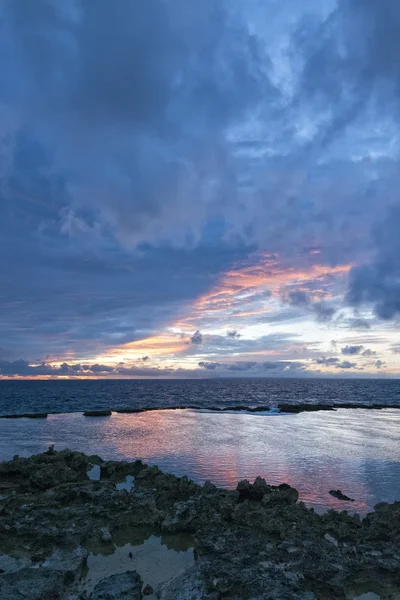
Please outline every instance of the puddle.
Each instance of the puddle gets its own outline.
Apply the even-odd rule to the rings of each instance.
[[[118,491],[122,490],[126,490],[129,492],[133,490],[135,484],[134,483],[134,476],[130,475],[127,475],[125,481],[116,484],[116,488]]]
[[[87,574],[84,589],[89,595],[95,587],[102,579],[109,576],[135,570],[139,573],[145,585],[150,585],[155,591],[162,584],[183,572],[194,564],[193,542],[190,536],[177,534],[162,536],[147,533],[142,529],[134,531],[121,531],[113,536],[113,545],[106,549],[104,545],[88,546],[90,552],[87,559]],[[154,594],[148,599],[157,598]]]
[[[346,597],[352,600],[400,600],[400,590],[394,588],[388,583],[380,582],[379,584],[374,581],[370,581],[362,584],[356,584],[350,589],[348,589]]]
[[[100,479],[101,470],[99,465],[93,465],[91,469],[87,471],[87,475],[90,480],[95,481],[99,481]]]

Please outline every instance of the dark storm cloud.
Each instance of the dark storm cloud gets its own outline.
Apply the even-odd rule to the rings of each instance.
[[[341,369],[348,369],[357,368],[357,363],[353,363],[349,361],[345,361],[338,363],[336,366],[336,368]]]
[[[70,198],[69,208],[60,214],[63,232],[71,232],[86,228],[93,212],[99,225],[109,228],[127,245],[165,239],[185,246],[189,236],[199,236],[207,214],[207,204],[220,203],[218,173],[226,175],[224,131],[233,122],[239,122],[262,101],[275,93],[263,69],[266,58],[260,56],[257,40],[249,33],[246,24],[221,3],[150,0],[144,3],[121,0],[113,4],[105,0],[67,0],[62,6],[49,0],[6,2],[3,9],[4,96],[18,108],[31,124],[30,133],[41,152],[53,158],[47,166],[47,178],[57,170],[69,172],[66,185]],[[32,196],[39,195],[40,187],[26,181]],[[210,187],[207,174],[215,180]]]
[[[321,357],[323,358],[316,359],[313,361],[317,364],[326,366],[330,366],[334,365],[334,366],[340,362],[338,358],[336,357],[332,357],[326,358],[328,357]]]
[[[215,362],[201,361],[197,364],[201,367],[207,370],[209,370],[213,371],[223,366],[222,363]]]
[[[287,297],[283,296],[283,300],[288,302],[288,304],[294,307],[303,309],[313,314],[317,321],[324,322],[328,322],[332,320],[337,310],[337,308],[326,302],[313,302],[310,297],[309,293],[303,290],[293,290],[288,292]],[[316,287],[321,282],[309,282],[311,287]]]
[[[364,347],[361,345],[356,345],[354,346],[347,346],[341,349],[341,353],[344,355],[356,355],[360,354]]]
[[[302,82],[303,97],[310,101],[314,109],[323,102],[328,106],[332,116],[324,130],[320,132],[321,141],[325,146],[336,141],[350,127],[356,128],[383,115],[391,122],[388,126],[388,135],[397,135],[400,119],[399,105],[400,91],[400,66],[397,58],[400,52],[400,4],[392,0],[377,2],[373,0],[340,0],[335,11],[316,34],[310,38],[308,30],[304,28],[297,39],[305,53],[306,59]],[[388,184],[391,176],[385,168],[364,191],[364,204],[369,206],[369,199],[374,197],[381,206],[374,229],[373,237],[375,256],[369,263],[353,268],[350,275],[348,300],[351,305],[371,304],[378,318],[391,319],[400,313],[399,263],[397,258],[400,248],[398,232],[400,221],[400,207],[398,197]],[[398,159],[398,151],[392,158],[394,168]],[[386,186],[386,190],[376,194],[379,185]],[[384,197],[383,204],[377,199]]]
[[[63,363],[59,366],[55,366],[49,363],[34,364],[24,360],[18,360],[14,361],[0,361],[0,375],[11,377],[17,376],[28,377],[73,377],[108,377],[115,378],[180,376],[180,370],[169,368],[155,368],[121,364],[114,367],[108,365],[96,364],[73,364]]]
[[[288,351],[288,346],[290,346],[290,353],[295,354],[300,350],[304,348],[304,343],[299,340],[297,333],[277,333],[259,337],[256,339],[246,339],[242,336],[238,337],[231,337],[220,335],[201,334],[201,342],[194,343],[189,340],[188,347],[185,353],[187,355],[204,356],[204,360],[210,356],[223,358],[225,359],[232,352],[243,356],[254,353],[259,354],[263,352],[273,352],[277,355]],[[316,342],[309,342],[308,346],[312,347]],[[197,335],[195,339],[200,339]]]
[[[326,322],[331,320],[335,314],[336,310],[335,308],[326,304],[327,303],[319,302],[313,304],[313,308],[318,321]]]
[[[348,324],[349,328],[356,329],[370,329],[371,327],[369,323],[366,319],[360,318],[353,318],[348,321]]]
[[[231,377],[240,375],[261,376],[266,373],[274,375],[302,373],[305,367],[304,363],[287,361],[266,362],[244,361],[237,361],[232,363],[200,361],[198,364],[201,370],[189,370],[178,368],[146,367],[138,365],[128,365],[121,363],[116,366],[97,364],[76,364],[62,363],[59,367],[45,362],[37,364],[22,360],[14,361],[0,361],[0,375],[10,377],[55,377],[69,377],[73,378],[86,377],[128,378],[135,377],[179,377],[196,376],[205,371],[218,376],[222,375]]]
[[[235,330],[231,330],[227,331],[227,336],[230,338],[236,339],[241,337],[239,332]]]
[[[203,340],[203,337],[200,331],[198,330],[196,330],[194,334],[191,336],[190,340],[191,344],[202,344]]]
[[[310,300],[309,295],[305,292],[301,290],[297,290],[289,292],[288,296],[289,304],[293,305],[294,306],[305,306],[309,304]]]
[[[271,361],[267,362],[245,361],[237,361],[232,363],[200,361],[199,366],[206,370],[217,372],[243,372],[256,375],[260,375],[266,371],[271,374],[278,374],[294,372],[302,372],[306,366],[303,363],[290,361]]]
[[[0,332],[8,353],[43,356],[45,351],[61,356],[67,351],[83,356],[154,333],[185,309],[188,303],[215,283],[217,276],[250,248],[220,240],[221,227],[208,219],[210,212],[223,212],[220,175],[232,168],[226,163],[225,133],[229,125],[240,120],[262,100],[275,92],[260,68],[261,63],[256,40],[234,13],[210,1],[199,3],[151,1],[145,3],[69,0],[60,5],[50,0],[3,2],[0,25],[0,130],[0,200],[4,207],[0,228],[0,273],[1,293]]]
[[[371,350],[372,349],[367,349],[362,352],[362,356],[367,357],[377,356],[375,355],[377,354],[376,352]]]
[[[63,363],[59,366],[54,366],[44,362],[38,365],[33,364],[28,361],[20,359],[15,361],[0,361],[0,374],[7,376],[66,376],[93,375],[103,375],[114,374],[117,372],[114,368],[107,365],[96,364],[90,365],[83,365],[77,364],[71,365],[67,363]]]
[[[340,361],[340,359],[336,357],[323,357],[318,359],[314,359],[314,363],[320,365],[327,367],[333,367],[340,370],[341,369],[345,370],[352,369],[357,369],[357,363],[352,362],[348,361]]]
[[[392,208],[387,218],[375,228],[375,258],[371,263],[354,268],[350,275],[348,299],[352,305],[358,306],[364,303],[372,304],[376,315],[385,320],[393,318],[400,313],[400,267],[398,257],[400,253],[400,238],[399,234],[400,218],[400,206]]]
[[[340,0],[333,9],[319,10],[324,3],[290,2],[290,10],[280,8],[279,3],[150,0],[145,2],[94,0],[3,0],[0,9],[0,199],[2,207],[0,241],[0,336],[6,359],[52,356],[77,356],[83,361],[105,349],[154,334],[187,312],[189,304],[215,284],[220,274],[253,250],[269,251],[287,259],[300,255],[298,268],[317,262],[328,266],[364,264],[352,269],[347,302],[353,306],[372,305],[379,318],[392,319],[400,312],[399,263],[398,136],[400,79],[399,54],[400,7],[392,0]],[[300,318],[304,311],[329,324],[338,308],[334,300],[315,303],[312,291],[322,282],[316,279],[315,287],[289,292],[290,310],[260,317],[260,322],[271,323]],[[203,331],[203,344],[188,345],[191,353],[208,343],[223,347],[240,342],[235,335],[213,340]],[[350,327],[364,328],[360,319],[354,319]],[[277,35],[284,20],[284,38]]]
[[[102,244],[89,248],[79,241],[60,249],[57,238],[42,238],[43,248],[23,229],[13,240],[18,242],[11,260],[3,261],[0,267],[0,327],[2,343],[9,355],[29,357],[36,356],[43,358],[47,352],[62,357],[66,349],[81,357],[103,351],[108,347],[131,341],[151,334],[180,314],[181,310],[212,284],[237,253],[228,247],[217,250],[204,247],[191,251],[166,249],[161,254],[149,250],[145,255],[130,256],[112,247],[106,248]],[[12,242],[3,236],[0,240],[0,255],[11,257],[9,250]]]

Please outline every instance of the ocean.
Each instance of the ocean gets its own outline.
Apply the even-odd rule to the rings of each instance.
[[[280,403],[303,403],[334,404],[347,403],[400,405],[400,381],[355,380],[270,380],[121,381],[0,381],[0,410],[1,414],[49,412],[47,419],[0,419],[0,460],[9,460],[15,455],[26,456],[45,451],[53,443],[56,449],[70,448],[107,459],[132,460],[139,458],[150,464],[156,464],[165,471],[181,476],[186,475],[200,483],[210,480],[220,487],[234,488],[240,479],[254,480],[259,474],[272,484],[289,483],[299,490],[301,500],[318,511],[334,508],[366,513],[381,501],[393,502],[400,499],[400,411],[394,408],[376,410],[343,408],[335,411],[303,412],[299,414],[239,411],[213,412],[209,407],[272,407]],[[147,412],[127,414],[114,412],[108,417],[86,417],[81,413],[88,409],[154,408]],[[340,489],[355,502],[343,502],[329,495],[332,489]],[[199,406],[198,408],[168,410],[171,406]]]
[[[114,410],[126,408],[165,408],[192,405],[202,408],[235,406],[240,405],[252,407],[271,407],[279,403],[295,404],[300,403],[331,404],[350,402],[364,404],[400,404],[400,380],[310,379],[205,379],[201,380],[90,380],[8,381],[0,381],[0,415],[18,413],[51,412],[74,412],[87,410],[106,409]]]

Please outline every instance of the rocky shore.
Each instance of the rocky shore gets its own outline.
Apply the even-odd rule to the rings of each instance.
[[[319,515],[299,502],[297,490],[287,485],[272,487],[259,477],[253,484],[242,480],[234,491],[221,490],[209,483],[199,486],[185,477],[179,478],[139,462],[102,461],[100,457],[67,450],[57,452],[51,447],[48,452],[28,458],[16,458],[0,464],[0,600],[107,600],[153,598],[165,600],[273,600],[336,600],[360,597],[367,592],[373,592],[383,600],[400,599],[400,503],[376,505],[374,512],[362,519],[357,515],[332,511]],[[161,540],[184,534],[190,537],[193,548],[193,561],[182,573],[170,572],[167,578],[154,590],[135,563],[135,555],[129,552],[132,567],[121,572],[103,572],[93,589],[88,586],[89,559],[97,553],[113,556],[121,536],[126,540],[144,531],[141,537],[160,536]],[[148,571],[153,568],[149,560]]]
[[[396,404],[378,403],[380,404],[371,403],[367,404],[363,403],[355,403],[344,402],[340,403],[327,404],[309,403],[279,403],[276,407],[264,406],[257,406],[241,405],[237,404],[229,406],[210,406],[204,407],[197,405],[188,405],[184,404],[180,405],[148,407],[134,408],[119,408],[96,410],[85,410],[82,414],[86,417],[107,417],[111,416],[113,412],[124,414],[135,414],[158,411],[185,410],[195,410],[221,413],[228,412],[275,413],[277,412],[295,414],[306,412],[333,411],[345,409],[377,410],[390,409],[400,410],[400,403]],[[52,414],[60,414],[60,412],[50,412],[48,413],[22,413],[0,414],[0,419],[18,419],[22,418],[39,419],[45,419]]]

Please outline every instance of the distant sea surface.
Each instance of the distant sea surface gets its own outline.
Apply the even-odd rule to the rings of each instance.
[[[400,380],[279,379],[223,379],[219,380],[123,380],[15,381],[0,381],[0,415],[23,413],[46,412],[73,412],[102,409],[116,410],[126,408],[167,408],[191,405],[203,408],[236,406],[241,405],[251,407],[272,407],[279,403],[305,403],[327,404],[348,402],[364,404],[400,404]]]

